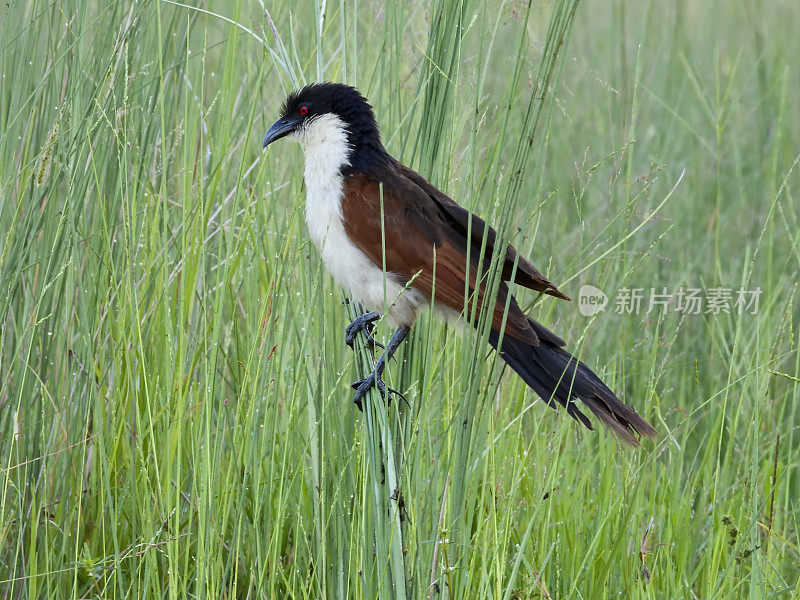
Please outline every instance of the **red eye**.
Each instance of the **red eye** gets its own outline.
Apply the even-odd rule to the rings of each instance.
[[[306,115],[308,112],[308,108],[305,106],[301,106],[299,109],[299,113],[302,115]]]

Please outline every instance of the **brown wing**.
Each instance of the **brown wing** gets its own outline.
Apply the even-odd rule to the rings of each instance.
[[[449,221],[451,225],[465,237],[469,235],[471,219],[471,241],[474,248],[479,251],[485,234],[488,255],[492,253],[497,235],[495,230],[478,217],[470,213],[414,171],[396,161],[396,167],[399,174],[409,179],[425,193],[437,206],[441,214]],[[570,298],[561,292],[539,271],[527,260],[518,254],[512,246],[508,244],[502,274],[504,280],[510,280],[515,260],[517,260],[517,269],[515,274],[514,283],[561,299],[570,300]]]
[[[479,286],[477,279],[480,263],[480,245],[471,251],[469,269],[467,263],[467,239],[442,213],[429,196],[412,181],[395,170],[382,174],[381,180],[365,175],[352,175],[345,180],[342,207],[345,230],[353,242],[377,265],[383,265],[383,247],[385,247],[386,269],[407,281],[412,281],[411,285],[442,304],[460,313],[465,310],[465,294],[469,294],[469,311],[484,305],[486,268],[481,268],[482,280]],[[501,282],[492,311],[492,329],[500,330],[507,301],[509,305],[505,331],[507,335],[534,345],[538,344],[538,338],[525,315],[509,292],[506,284]],[[381,223],[381,197],[383,204],[383,229]],[[475,316],[480,317],[481,312],[478,308]],[[484,267],[488,265],[488,259],[483,261]],[[465,289],[467,279],[470,287]]]

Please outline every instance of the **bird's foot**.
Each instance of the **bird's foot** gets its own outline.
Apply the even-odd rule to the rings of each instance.
[[[363,411],[362,401],[371,388],[377,387],[382,397],[387,398],[390,402],[392,394],[399,396],[408,404],[408,400],[399,392],[388,387],[383,380],[382,377],[388,360],[390,360],[402,342],[406,337],[410,330],[410,326],[406,325],[398,328],[393,335],[371,373],[367,377],[352,384],[352,388],[356,390],[354,397],[354,402],[359,409]],[[376,317],[371,316],[378,313],[369,313],[362,316],[374,321]],[[350,327],[361,327],[361,325],[355,325],[358,318]]]
[[[346,328],[345,333],[345,343],[352,348],[359,332],[363,332],[370,348],[377,346],[384,349],[384,346],[375,340],[371,333],[374,326],[374,322],[380,318],[380,312],[374,311],[357,316]]]
[[[408,401],[403,394],[392,388],[386,385],[377,369],[365,378],[352,383],[351,386],[355,390],[354,397],[354,402],[358,409],[363,412],[363,399],[373,387],[377,387],[382,397],[387,398],[391,403],[391,396],[395,395],[401,398],[408,404]]]

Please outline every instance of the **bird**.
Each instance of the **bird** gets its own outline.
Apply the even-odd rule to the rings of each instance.
[[[332,278],[365,310],[345,329],[345,341],[351,346],[360,333],[370,340],[373,323],[382,318],[395,330],[370,374],[353,384],[354,401],[360,410],[365,395],[376,386],[383,395],[394,393],[382,379],[387,364],[410,331],[420,313],[432,306],[434,311],[447,320],[466,321],[476,327],[484,312],[491,325],[488,343],[542,400],[554,409],[561,405],[571,417],[592,430],[592,422],[580,409],[586,407],[623,442],[640,446],[639,437],[654,438],[657,430],[624,402],[583,362],[566,350],[566,341],[524,313],[508,287],[512,283],[559,299],[570,300],[511,245],[503,245],[495,229],[454,201],[419,174],[392,157],[383,146],[373,107],[356,88],[342,83],[322,82],[308,85],[290,93],[281,107],[280,115],[263,137],[263,149],[283,137],[301,143],[305,156],[306,220],[309,234]],[[487,276],[495,253],[501,280],[498,286],[489,286]]]

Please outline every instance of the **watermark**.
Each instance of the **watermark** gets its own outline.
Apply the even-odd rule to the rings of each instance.
[[[579,291],[578,307],[581,314],[585,316],[592,316],[600,312],[604,311],[608,302],[608,297],[603,291],[596,287],[591,285],[583,285]]]
[[[612,305],[615,314],[639,314],[648,315],[653,313],[670,312],[694,315],[709,314],[713,315],[726,314],[757,314],[759,305],[759,301],[762,291],[759,286],[753,289],[717,287],[705,288],[683,287],[670,291],[665,287],[659,288],[634,288],[625,287],[618,289]],[[592,316],[605,311],[610,302],[606,293],[593,285],[585,285],[580,288],[578,299],[578,309],[583,316]]]

